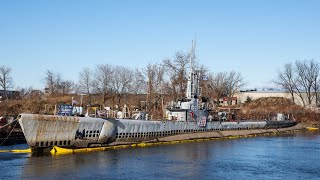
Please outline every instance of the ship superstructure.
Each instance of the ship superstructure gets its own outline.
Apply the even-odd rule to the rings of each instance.
[[[207,119],[209,114],[207,113],[212,109],[209,109],[208,98],[203,97],[201,103],[199,103],[199,99],[201,95],[200,85],[200,78],[201,76],[200,71],[195,69],[195,45],[193,44],[190,54],[190,67],[189,74],[187,82],[187,87],[185,97],[180,99],[179,101],[171,101],[166,109],[166,115],[168,120],[185,121],[183,122],[190,121],[197,121],[198,125],[204,127],[206,126]]]

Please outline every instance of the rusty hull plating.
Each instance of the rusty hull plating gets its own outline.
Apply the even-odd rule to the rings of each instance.
[[[31,149],[50,147],[54,146],[69,147],[86,147],[90,144],[101,143],[107,142],[110,137],[105,136],[107,135],[112,136],[109,131],[114,131],[115,127],[114,122],[111,122],[112,120],[97,119],[93,120],[90,118],[83,118],[68,116],[41,115],[34,114],[21,114],[19,121],[27,142]]]
[[[109,119],[86,117],[57,116],[49,115],[25,114],[21,114],[19,121],[20,124],[28,144],[33,151],[48,148],[55,146],[70,148],[79,148],[101,146],[106,146],[113,143],[123,144],[127,143],[140,142],[151,140],[156,140],[159,138],[176,135],[200,132],[206,132],[231,130],[263,129],[268,128],[282,128],[295,125],[297,123],[290,121],[279,121],[275,123],[266,121],[251,121],[225,122],[211,121],[207,123],[206,127],[199,127],[196,121],[181,122],[177,121],[152,121],[125,119]]]

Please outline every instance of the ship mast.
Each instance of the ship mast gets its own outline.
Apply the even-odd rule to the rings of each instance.
[[[199,88],[198,87],[199,79],[197,71],[195,69],[195,41],[192,41],[192,47],[190,53],[190,69],[187,86],[186,97],[186,98],[190,100],[193,99],[198,99],[199,94],[198,92]]]

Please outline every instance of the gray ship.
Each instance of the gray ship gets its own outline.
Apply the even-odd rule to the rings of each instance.
[[[123,144],[134,142],[140,142],[154,140],[163,137],[191,133],[215,131],[253,129],[277,128],[288,127],[297,124],[291,121],[249,121],[230,122],[212,121],[208,118],[210,110],[209,103],[205,98],[201,97],[199,85],[201,77],[200,72],[195,70],[194,61],[194,55],[190,55],[190,69],[185,97],[181,100],[177,102],[171,102],[166,110],[167,119],[163,120],[152,120],[126,119],[97,118],[91,117],[62,116],[52,115],[26,114],[21,114],[18,119],[28,144],[33,152],[39,152],[50,149],[54,146],[69,148],[80,148],[102,146],[107,146],[112,143]],[[192,48],[191,53],[194,53],[194,48]]]

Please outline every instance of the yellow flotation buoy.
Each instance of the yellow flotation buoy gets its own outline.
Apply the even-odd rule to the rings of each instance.
[[[23,149],[19,150],[0,150],[0,153],[31,153],[32,152],[31,149]]]
[[[319,130],[319,128],[315,127],[306,127],[307,130],[312,131]]]
[[[79,153],[91,152],[100,151],[104,151],[109,149],[113,147],[109,146],[111,147],[99,147],[87,148],[73,149],[63,148],[56,146],[54,146],[50,152],[51,154],[56,155],[66,154]],[[122,146],[121,148],[123,148]]]
[[[31,153],[32,152],[31,149],[23,149],[21,150],[11,150],[11,152],[16,153]]]
[[[57,146],[53,146],[53,147],[50,152],[52,154],[72,154],[74,150],[72,149],[62,148]]]

